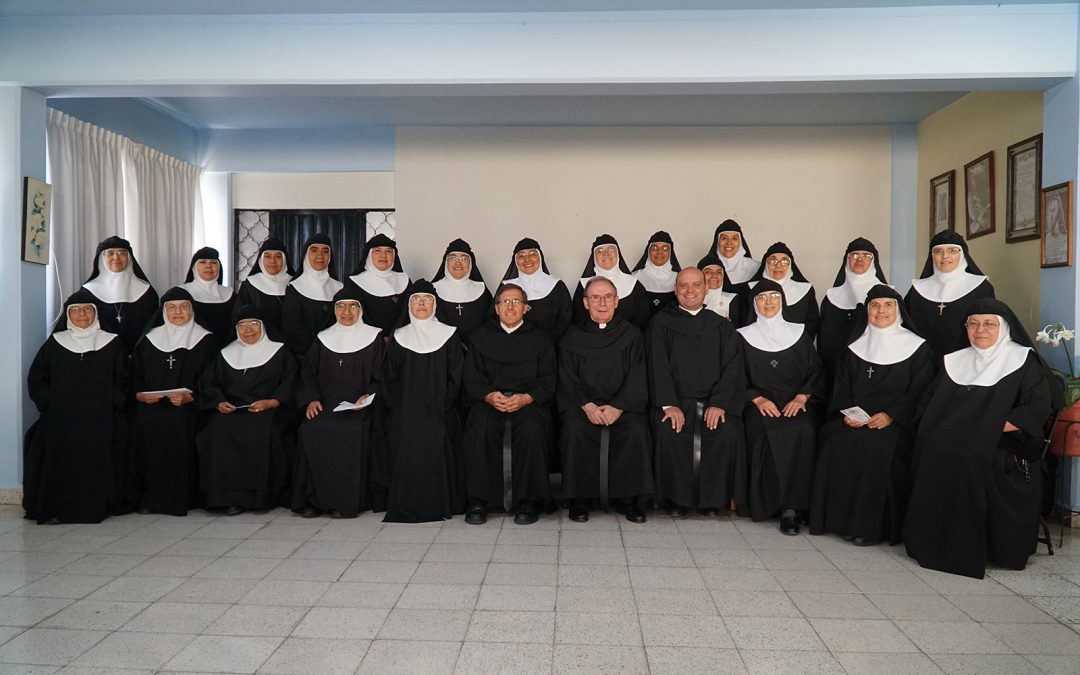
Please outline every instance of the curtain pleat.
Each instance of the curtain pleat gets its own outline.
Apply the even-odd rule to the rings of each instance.
[[[318,233],[326,233],[334,245],[335,256],[332,260],[332,267],[338,279],[343,281],[345,277],[353,273],[358,266],[366,238],[365,233],[365,211],[356,209],[326,210],[270,210],[270,236],[279,238],[285,243],[294,266],[298,271],[300,259],[304,255],[303,244],[311,235]]]

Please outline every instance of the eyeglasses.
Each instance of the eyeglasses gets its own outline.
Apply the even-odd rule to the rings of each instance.
[[[759,294],[755,296],[755,302],[765,302],[769,300],[778,300],[782,299],[782,294],[774,291],[775,292],[768,292]]]
[[[608,246],[604,247],[599,247],[594,250],[594,254],[607,256],[608,255],[614,255],[618,253],[617,247],[613,246]]]
[[[787,267],[791,265],[790,259],[786,258],[769,257],[766,261],[769,267]]]
[[[871,263],[874,259],[874,254],[867,252],[852,252],[847,256],[850,261],[860,261],[865,260]]]
[[[447,262],[458,262],[463,263],[470,262],[471,259],[469,255],[465,254],[453,254],[453,253],[446,256]]]
[[[586,296],[590,302],[601,303],[605,304],[615,301],[616,296],[612,294],[607,294],[603,295],[592,295]]]
[[[93,305],[72,305],[67,310],[68,314],[94,314],[97,308]]]
[[[434,298],[429,295],[418,295],[410,297],[409,302],[412,304],[416,304],[420,305],[429,304],[434,302]]]
[[[1000,323],[996,321],[989,320],[980,322],[976,321],[969,321],[964,324],[967,329],[973,331],[979,330],[980,328],[984,330],[989,331],[999,327]]]
[[[336,310],[343,311],[360,311],[360,304],[357,302],[337,302],[334,306]]]
[[[260,328],[263,323],[259,320],[246,320],[240,321],[236,324],[237,329],[241,330],[246,329],[251,329]]]
[[[104,251],[104,256],[108,258],[118,257],[127,258],[130,254],[128,250],[124,249],[108,249]]]
[[[525,304],[525,301],[518,298],[514,298],[510,299],[500,299],[495,303],[504,307],[516,307]]]
[[[663,243],[654,243],[649,246],[649,251],[660,252],[669,252],[671,248],[669,244]]]
[[[164,306],[165,310],[169,312],[177,312],[188,311],[191,309],[191,305],[186,301],[179,302],[167,302]]]
[[[538,250],[534,249],[520,251],[515,255],[515,259],[520,260],[525,260],[535,258],[539,258],[540,254]]]
[[[946,255],[953,256],[959,255],[963,250],[959,247],[935,247],[932,252],[932,255],[936,257],[941,257]]]

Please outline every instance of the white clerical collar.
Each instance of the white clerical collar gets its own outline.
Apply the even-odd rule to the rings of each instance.
[[[855,309],[857,305],[864,302],[867,294],[872,287],[882,282],[877,277],[876,263],[872,263],[866,272],[859,274],[852,271],[845,261],[844,267],[845,281],[841,285],[832,287],[827,290],[826,294],[831,304],[839,309],[850,310]]]
[[[179,349],[193,349],[205,336],[212,334],[196,322],[194,316],[194,311],[188,322],[180,326],[174,325],[169,320],[167,311],[163,306],[162,311],[164,323],[151,329],[146,335],[146,339],[161,352],[169,353]]]
[[[463,303],[472,302],[481,297],[486,290],[485,284],[471,279],[467,276],[462,279],[454,279],[444,260],[443,277],[433,283],[439,299],[451,303]]]
[[[849,349],[864,361],[879,365],[892,365],[906,360],[926,341],[903,326],[899,313],[892,324],[884,329],[868,324],[863,334],[849,345]]]
[[[246,277],[247,281],[254,287],[262,293],[273,296],[284,296],[287,287],[292,279],[283,265],[283,269],[279,273],[272,275],[265,272],[260,272]]]
[[[704,304],[695,309],[692,310],[682,306],[681,304],[678,304],[679,309],[685,312],[694,316],[698,315],[705,307]]]
[[[343,287],[342,283],[332,278],[326,269],[316,271],[307,267],[299,276],[289,284],[303,296],[315,301],[330,301],[337,292]]]
[[[54,333],[53,337],[62,348],[77,354],[82,354],[100,349],[110,343],[118,335],[102,330],[95,314],[95,318],[87,328],[80,328],[71,324],[69,318],[69,329]]]
[[[508,334],[511,334],[518,330],[523,324],[523,321],[512,327],[508,326],[504,323],[500,321],[499,324],[502,329]]]
[[[783,279],[777,280],[769,277],[769,279],[779,284],[783,289],[786,302],[790,306],[798,302],[807,295],[812,286],[809,282],[801,282],[793,279],[791,268],[789,266]],[[751,289],[757,284],[757,280],[749,284]]]
[[[769,352],[778,352],[791,347],[800,339],[804,331],[803,325],[786,321],[781,311],[771,318],[763,317],[759,312],[755,321],[746,326],[737,330],[749,344],[759,350]]]
[[[736,255],[730,258],[726,257],[717,249],[718,256],[725,269],[726,276],[730,279],[732,284],[739,284],[748,281],[756,272],[760,268],[760,263],[746,255],[746,253],[741,243]]]
[[[661,266],[654,265],[650,259],[646,259],[644,267],[633,273],[636,278],[649,293],[668,293],[673,291],[678,272],[674,271],[669,257],[668,262]]]
[[[126,268],[121,272],[112,272],[108,267],[103,253],[100,257],[98,263],[98,276],[86,282],[83,287],[90,291],[98,299],[106,303],[127,303],[134,302],[143,296],[150,287],[149,283],[138,278],[133,271],[133,258],[129,256],[129,262]]]
[[[193,265],[193,280],[180,286],[190,293],[194,301],[209,304],[219,304],[227,302],[232,298],[232,289],[219,284],[216,279],[208,281],[201,279]]]
[[[431,317],[422,320],[410,315],[410,322],[394,332],[394,340],[404,348],[417,353],[424,354],[431,353],[441,348],[455,332],[455,327],[439,322],[434,313],[435,308],[433,305]]]
[[[409,283],[409,277],[403,272],[397,272],[393,270],[392,266],[386,270],[378,270],[372,261],[372,254],[369,250],[364,270],[358,274],[350,277],[362,290],[375,297],[387,297],[397,295],[403,292]]]
[[[380,335],[380,330],[362,322],[362,308],[360,314],[353,326],[345,326],[338,322],[318,333],[317,338],[326,348],[333,352],[340,354],[352,353],[367,347]]]
[[[952,302],[970,293],[988,278],[984,275],[970,274],[966,272],[968,265],[966,258],[961,249],[959,264],[952,272],[941,272],[935,264],[932,276],[914,280],[911,284],[921,296],[933,302]]]
[[[236,370],[243,370],[264,365],[282,348],[283,344],[269,340],[264,329],[258,341],[253,344],[244,343],[239,337],[222,349],[221,355],[228,365]]]
[[[705,298],[704,307],[725,318],[730,318],[730,304],[737,294],[723,291],[722,287],[715,289],[708,289]]]
[[[957,384],[965,386],[992,386],[1024,365],[1032,350],[1011,340],[1009,324],[1003,316],[995,316],[1000,324],[998,341],[988,349],[982,349],[972,346],[947,354],[944,358],[944,368],[949,378]]]

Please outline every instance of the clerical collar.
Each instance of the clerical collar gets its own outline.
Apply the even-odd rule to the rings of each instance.
[[[693,310],[688,309],[684,307],[680,304],[678,305],[679,309],[691,315],[696,316],[705,308],[704,304]]]
[[[500,321],[499,324],[504,331],[508,334],[514,333],[516,331],[524,325],[524,321],[518,323],[516,326],[512,327],[507,326],[506,324]]]
[[[606,323],[598,323],[597,325],[601,330],[606,329],[606,327],[609,325]]]

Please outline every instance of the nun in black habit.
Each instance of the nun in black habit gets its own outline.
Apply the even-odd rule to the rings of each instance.
[[[747,284],[749,289],[745,294],[747,298],[752,298],[754,286],[763,279],[770,279],[780,284],[784,290],[785,299],[784,318],[788,321],[804,325],[807,333],[812,337],[817,337],[819,310],[814,288],[800,271],[790,248],[784,242],[776,242],[767,249],[761,265]],[[744,318],[747,324],[756,320],[756,313],[751,313]],[[743,304],[751,304],[749,299]]]
[[[190,294],[200,323],[213,333],[218,349],[222,348],[234,339],[234,329],[231,323],[231,315],[235,304],[232,289],[222,285],[223,272],[218,251],[211,247],[204,247],[194,253],[182,288]]]
[[[102,241],[97,247],[91,275],[82,287],[92,295],[92,302],[97,306],[99,323],[102,330],[119,336],[126,352],[130,354],[147,324],[158,310],[158,296],[136,260],[130,242],[117,236],[112,236]]]
[[[675,300],[674,287],[678,272],[682,269],[676,256],[672,237],[666,231],[657,231],[650,238],[641,257],[632,272],[644,288],[649,302],[649,318]]]
[[[279,238],[271,237],[264,241],[260,247],[255,261],[245,280],[241,283],[236,296],[236,304],[241,305],[253,305],[263,312],[267,323],[273,330],[281,332],[282,305],[288,285],[292,280],[294,273],[285,245]]]
[[[1043,426],[1049,414],[1063,404],[1060,386],[1032,346],[1028,335],[1009,307],[998,300],[985,298],[968,303],[963,321],[970,346],[944,356],[944,365],[929,392],[915,442],[914,481],[903,536],[908,554],[926,568],[982,579],[987,563],[1014,570],[1023,569],[1036,548],[1042,486],[1041,452],[1043,444]]]
[[[492,295],[487,288],[476,262],[475,256],[469,244],[460,238],[447,245],[442,264],[432,279],[437,299],[436,312],[437,319],[444,324],[457,328],[458,337],[466,343],[470,333],[487,320],[491,312]]]
[[[580,324],[588,318],[588,313],[583,304],[584,288],[588,281],[597,276],[609,279],[616,287],[620,301],[616,313],[619,317],[636,326],[639,330],[643,329],[651,316],[650,304],[644,287],[629,271],[616,239],[609,234],[602,234],[595,239],[592,245],[589,261],[583,271],[572,300],[574,324]]]
[[[842,264],[835,278],[833,286],[827,290],[821,304],[819,330],[817,337],[817,345],[825,375],[826,386],[831,386],[836,370],[862,314],[855,309],[864,302],[867,292],[877,284],[887,284],[884,273],[878,264],[879,256],[876,248],[872,242],[860,237],[851,241],[847,246]]]
[[[512,283],[522,289],[527,294],[529,305],[529,320],[547,334],[553,343],[558,341],[571,323],[573,313],[570,293],[562,281],[550,274],[542,251],[537,241],[529,237],[519,241],[515,246],[513,256],[501,283]]]
[[[405,296],[406,312],[388,345],[380,376],[389,416],[385,445],[375,480],[386,493],[386,514],[383,522],[427,522],[443,520],[464,512],[466,502],[464,465],[461,455],[461,425],[456,404],[461,383],[464,352],[455,328],[437,320],[435,287],[421,278],[411,285]]]
[[[749,479],[747,507],[754,521],[768,519],[781,512],[780,530],[785,534],[794,535],[799,533],[797,512],[809,509],[816,450],[818,421],[817,408],[825,390],[820,361],[812,341],[801,325],[789,322],[783,316],[783,287],[771,279],[757,283],[753,299],[757,320],[738,331],[743,339],[748,386],[744,419],[746,426]]]
[[[131,357],[131,385],[137,403],[132,410],[132,436],[136,469],[141,491],[138,506],[140,512],[152,512],[183,516],[195,505],[198,481],[195,442],[200,416],[195,396],[200,378],[218,352],[212,333],[197,322],[197,309],[192,297],[183,287],[175,287],[163,294],[160,312],[151,322]]]
[[[713,252],[700,260],[697,265],[705,277],[706,292],[704,304],[707,309],[730,321],[736,328],[744,324],[746,311],[745,304],[747,300],[740,295],[737,289],[726,274],[725,269],[717,254]]]
[[[365,246],[365,253],[357,269],[347,280],[347,284],[359,289],[367,323],[380,329],[384,336],[389,336],[405,311],[404,302],[404,294],[410,282],[409,277],[403,272],[401,262],[397,252],[397,243],[384,234],[378,234],[370,239]]]
[[[286,434],[288,406],[292,403],[297,368],[295,360],[283,344],[268,334],[261,313],[254,306],[240,306],[233,313],[238,338],[223,349],[200,380],[199,400],[201,409],[210,412],[206,425],[196,438],[200,465],[200,487],[206,494],[206,508],[224,508],[227,515],[236,515],[250,509],[268,509],[277,505],[287,476],[290,434]]]
[[[98,321],[95,296],[81,289],[66,300],[63,315],[54,332],[39,349],[28,371],[28,393],[39,412],[39,418],[27,432],[24,445],[24,507],[27,518],[43,523],[99,523],[108,515],[127,511],[133,507],[128,474],[126,424],[124,414],[127,398],[127,353],[117,336],[101,329]]]
[[[963,324],[968,305],[979,299],[995,297],[994,288],[970,256],[967,243],[958,233],[946,231],[937,234],[931,239],[929,252],[920,278],[915,280],[905,299],[907,309],[924,334],[939,365],[946,354],[969,346]]]
[[[759,261],[753,259],[741,227],[737,222],[731,219],[727,219],[718,226],[714,233],[712,249],[705,255],[715,254],[725,268],[725,276],[730,278],[731,283],[737,290],[754,275],[760,266]]]
[[[914,441],[916,402],[935,376],[930,346],[915,331],[898,292],[881,283],[870,290],[853,338],[840,362],[828,408],[829,420],[823,425],[810,511],[810,533],[836,532],[857,545],[871,545],[885,539],[895,545],[900,539],[910,485],[911,448]],[[842,412],[858,407],[870,420],[853,417]]]
[[[312,236],[305,242],[303,258],[300,267],[300,274],[288,284],[282,303],[281,320],[282,335],[288,348],[298,359],[302,359],[318,333],[334,323],[333,297],[344,286],[336,277],[333,255],[333,246],[328,236],[320,233]]]

